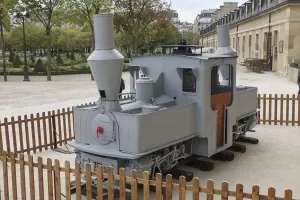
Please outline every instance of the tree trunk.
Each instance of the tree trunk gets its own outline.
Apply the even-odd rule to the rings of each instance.
[[[47,70],[47,81],[51,81],[51,41],[50,34],[50,30],[47,30],[47,57],[48,61]]]
[[[2,51],[3,67],[4,77],[4,81],[7,81],[7,75],[6,66],[5,51],[5,45],[4,40],[3,27],[4,26],[0,25],[1,33],[1,41]]]

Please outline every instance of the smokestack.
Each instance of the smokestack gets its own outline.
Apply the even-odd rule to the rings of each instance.
[[[217,27],[217,31],[218,47],[215,53],[215,54],[220,55],[228,55],[237,56],[237,53],[235,49],[234,50],[232,46],[230,46],[229,26],[227,25],[221,25]]]
[[[217,55],[226,55],[237,56],[237,53],[235,49],[231,46],[230,45],[230,44],[229,25],[221,25],[217,27],[217,28],[218,47],[215,53]],[[221,65],[220,67],[220,71],[222,75],[224,83],[227,83],[229,80],[230,76],[229,71],[226,65]]]
[[[96,83],[101,99],[101,103],[102,107],[106,110],[113,111],[120,111],[121,109],[118,98],[119,96],[120,85],[123,68],[124,57],[115,49],[114,35],[113,26],[113,14],[95,14],[94,17],[94,23],[95,45],[95,49],[91,55],[89,56],[87,60]]]

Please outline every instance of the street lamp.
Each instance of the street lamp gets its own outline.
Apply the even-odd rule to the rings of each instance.
[[[25,28],[24,23],[25,25],[25,20],[27,23],[31,23],[30,14],[28,10],[23,13],[21,13],[18,9],[16,12],[16,19],[15,21],[19,24],[23,23],[22,24],[23,28],[23,32],[24,48],[24,80],[22,81],[30,81],[29,77],[29,73],[27,63],[27,59],[26,52],[27,50],[26,45]]]

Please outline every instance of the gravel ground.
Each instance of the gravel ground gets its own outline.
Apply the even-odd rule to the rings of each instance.
[[[191,168],[183,167],[194,172],[194,176],[200,177],[201,185],[205,186],[207,179],[214,179],[216,188],[220,188],[221,181],[228,181],[230,190],[235,190],[235,184],[240,183],[244,184],[244,192],[251,192],[251,186],[257,183],[260,187],[260,193],[267,194],[267,188],[272,186],[276,188],[276,196],[283,196],[284,189],[292,189],[294,199],[300,198],[300,175],[298,171],[300,162],[300,148],[298,144],[300,140],[300,129],[297,127],[275,126],[261,125],[256,128],[257,132],[251,134],[251,136],[259,138],[261,142],[257,145],[247,145],[247,152],[243,154],[235,153],[235,160],[231,162],[215,162],[215,167],[213,171],[209,172],[201,172]],[[15,77],[9,76],[9,82],[0,82],[0,119],[7,117],[46,111],[85,103],[97,100],[98,94],[95,83],[90,81],[90,75],[71,75],[67,76],[54,76],[52,82],[46,82],[44,77],[31,77],[31,82],[22,82],[22,77]],[[258,74],[245,71],[244,67],[239,67],[237,77],[237,85],[257,86],[260,94],[266,93],[277,94],[296,94],[298,90],[298,86],[288,81],[286,77],[275,73],[268,73]],[[35,154],[33,157],[42,156],[45,162],[46,158],[59,159],[62,165],[68,159],[71,163],[71,168],[74,160],[74,154],[64,154],[52,151],[43,152]],[[125,81],[127,88],[129,88],[129,73],[123,73],[123,77]],[[62,186],[62,191],[64,191],[64,173],[61,174]],[[0,188],[3,189],[2,175],[0,177]],[[174,198],[178,199],[178,191],[174,191]],[[187,193],[187,199],[191,199],[191,194]],[[2,174],[2,165],[0,163],[0,174]],[[36,186],[36,194],[38,195],[38,186]],[[29,195],[29,187],[26,188]],[[37,174],[35,178],[37,184]],[[44,180],[46,190],[46,181]],[[1,194],[3,198],[3,190]]]

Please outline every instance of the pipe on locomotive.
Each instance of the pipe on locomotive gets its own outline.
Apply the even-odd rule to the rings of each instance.
[[[94,78],[100,95],[100,100],[99,102],[102,108],[107,111],[122,111],[119,102],[119,94],[121,78],[122,75],[124,58],[122,54],[118,52],[115,48],[114,36],[113,23],[113,14],[94,14],[94,25],[95,45],[95,49],[91,55],[87,59],[88,63]]]

